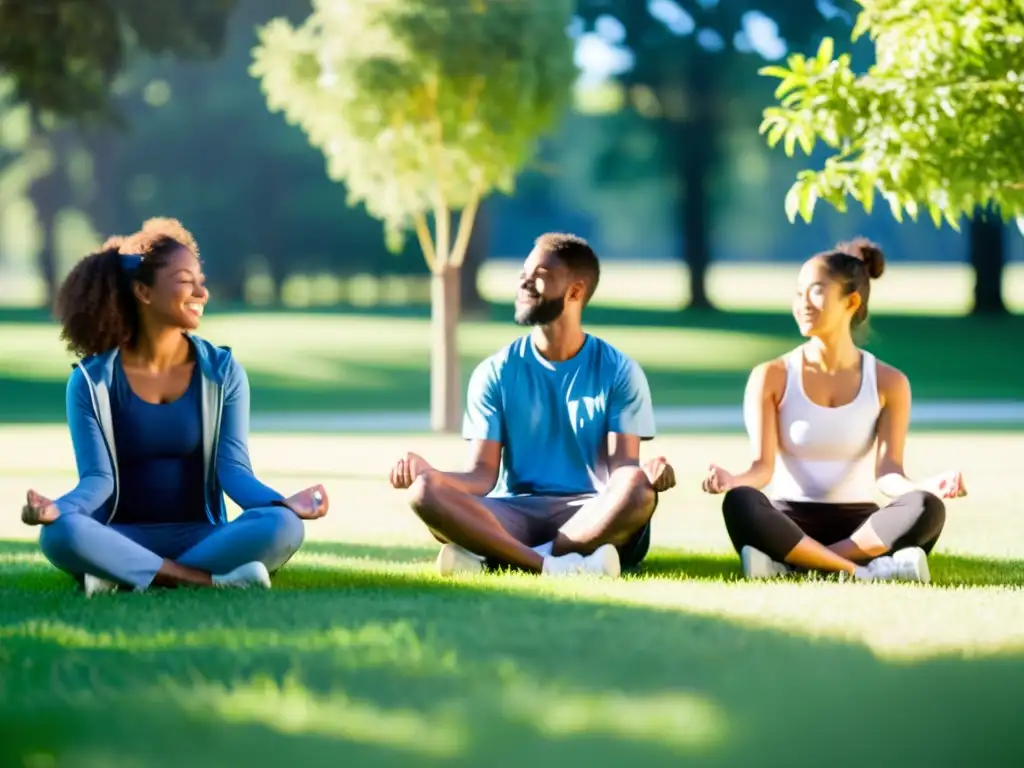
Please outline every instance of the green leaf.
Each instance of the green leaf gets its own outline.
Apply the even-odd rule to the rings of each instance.
[[[770,65],[758,69],[758,74],[762,76],[774,77],[784,79],[792,74],[790,70],[777,65]]]
[[[808,126],[801,126],[797,137],[799,144],[806,155],[810,155],[812,153],[815,143],[815,135],[812,129]]]
[[[934,203],[930,203],[928,207],[930,216],[935,227],[937,228],[941,227],[943,220],[943,212],[940,206]]]
[[[870,215],[873,209],[875,190],[875,177],[867,173],[862,173],[858,182],[858,193],[859,199],[866,213]]]
[[[784,145],[784,150],[787,157],[793,157],[798,132],[802,131],[802,126],[797,123],[789,125],[785,134]]]
[[[951,208],[947,208],[944,212],[944,218],[954,231],[960,232],[959,217],[959,211],[956,211]]]
[[[785,197],[784,204],[785,213],[790,223],[794,223],[799,212],[803,190],[807,186],[800,182],[792,184]]]
[[[800,89],[791,92],[781,99],[780,104],[785,108],[790,109],[802,107],[807,98],[806,90]]]
[[[781,121],[781,117],[773,116],[771,117],[765,117],[759,125],[758,132],[760,135],[764,135],[767,130]]]
[[[919,210],[917,202],[912,198],[907,197],[903,202],[903,204],[911,220],[916,222],[918,216]]]
[[[902,223],[903,221],[903,212],[901,203],[898,194],[892,192],[888,192],[883,195],[889,204],[892,215],[897,222]]]
[[[832,60],[834,53],[834,42],[833,38],[826,36],[821,41],[817,54],[817,61],[821,68],[825,68]]]
[[[791,74],[782,81],[776,88],[774,94],[775,98],[779,99],[795,89],[803,87],[807,83],[807,78],[802,75]]]
[[[799,214],[805,223],[811,223],[818,196],[815,186],[811,184],[805,184],[800,192],[798,206]]]
[[[858,16],[851,34],[851,40],[854,42],[871,29],[871,16],[865,11],[861,11]]]
[[[786,124],[783,122],[778,122],[772,127],[767,136],[767,144],[770,148],[774,148],[785,133],[787,128]]]

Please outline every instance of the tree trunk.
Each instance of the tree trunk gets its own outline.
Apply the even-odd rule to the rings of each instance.
[[[461,417],[461,383],[457,337],[457,329],[460,310],[460,269],[447,264],[439,273],[433,273],[431,280],[431,427],[434,432],[459,432]]]
[[[483,203],[477,212],[475,222],[461,270],[461,286],[460,297],[462,314],[470,316],[484,317],[488,311],[488,305],[481,295],[478,286],[479,273],[488,256],[490,229],[492,218],[490,205]]]
[[[47,133],[36,119],[34,126],[38,136],[45,138],[53,155],[52,170],[34,181],[29,188],[29,196],[41,229],[42,243],[40,254],[40,266],[47,293],[47,303],[51,304],[55,298],[60,278],[55,247],[55,229],[58,212],[73,204],[73,196],[67,173],[67,150],[71,137],[65,128]]]
[[[1000,315],[1008,313],[1002,295],[1002,279],[1006,260],[1004,227],[1001,218],[992,211],[984,212],[978,211],[970,222],[969,241],[969,259],[974,271],[975,282],[972,315]]]
[[[681,59],[688,64],[682,76],[687,113],[681,123],[670,124],[674,129],[670,140],[673,144],[677,179],[680,184],[678,219],[682,227],[684,259],[689,273],[690,308],[713,309],[706,290],[707,271],[711,260],[711,237],[710,184],[717,157],[717,136],[722,127],[718,123],[714,102],[714,62],[709,61],[707,56],[695,54]]]

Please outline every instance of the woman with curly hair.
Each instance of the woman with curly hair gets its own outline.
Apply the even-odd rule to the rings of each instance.
[[[55,501],[29,490],[22,520],[30,525],[42,525],[40,545],[50,562],[82,581],[87,596],[125,586],[141,591],[153,584],[167,586],[270,587],[269,573],[283,566],[303,543],[304,520],[324,516],[329,506],[323,486],[317,485],[286,498],[256,479],[248,455],[249,387],[246,373],[229,351],[195,336],[208,298],[197,247],[192,235],[173,219],[149,219],[135,235],[112,239],[76,265],[59,289],[56,309],[69,350],[83,359],[74,368],[67,387],[67,415],[79,477],[77,487]],[[223,496],[225,492],[244,512],[228,523]]]
[[[726,528],[748,578],[772,578],[803,570],[842,573],[861,581],[931,581],[927,557],[940,535],[945,521],[944,501],[967,494],[961,472],[952,471],[918,482],[908,479],[903,465],[911,408],[911,389],[906,375],[858,347],[853,338],[867,320],[871,283],[884,272],[884,255],[877,245],[861,237],[811,257],[800,269],[792,314],[806,342],[786,355],[755,367],[749,379],[743,412],[755,457],[748,469],[735,475],[712,463],[703,482],[704,492],[725,494],[722,507]],[[875,503],[876,493],[891,499],[884,508]]]

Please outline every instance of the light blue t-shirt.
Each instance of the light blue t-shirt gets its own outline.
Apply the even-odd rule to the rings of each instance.
[[[608,479],[607,438],[609,433],[637,435],[642,439],[653,439],[655,432],[651,393],[644,373],[637,363],[599,338],[587,335],[581,350],[570,361],[550,362],[540,355],[529,336],[522,337],[481,363],[474,371],[469,384],[462,436],[467,440],[499,440],[503,447],[500,476],[491,496],[542,495],[576,495],[596,493]]]

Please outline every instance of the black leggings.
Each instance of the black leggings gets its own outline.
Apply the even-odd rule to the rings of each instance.
[[[920,547],[929,553],[939,537],[945,521],[944,503],[932,493],[916,491],[902,495],[882,509],[872,503],[850,504],[780,501],[769,500],[760,490],[743,486],[728,491],[723,501],[723,516],[730,539],[737,552],[749,545],[763,552],[776,561],[783,561],[805,535],[826,546],[848,538],[867,521],[890,552],[907,547]]]

